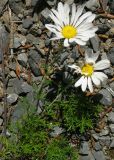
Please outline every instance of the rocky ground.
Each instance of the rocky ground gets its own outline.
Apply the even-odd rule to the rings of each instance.
[[[75,46],[67,49],[62,47],[60,43],[54,41],[50,42],[49,38],[53,35],[45,28],[45,24],[50,22],[49,13],[51,8],[57,6],[55,5],[59,2],[56,0],[3,0],[0,3],[0,129],[1,135],[4,131],[5,119],[4,117],[6,112],[8,120],[15,121],[23,114],[24,110],[20,105],[19,100],[21,96],[26,96],[32,100],[34,104],[33,91],[33,83],[40,84],[45,73],[43,66],[46,64],[50,64],[50,69],[51,77],[53,77],[53,73],[58,69],[64,68],[69,63],[75,62],[79,58],[81,54],[83,55],[84,51],[91,52],[92,48],[95,52],[100,51],[103,59],[107,55],[111,62],[111,68],[104,71],[108,74],[109,78],[108,84],[103,86],[103,87],[97,91],[102,95],[100,102],[104,106],[104,110],[101,114],[101,120],[99,123],[97,128],[91,131],[91,133],[94,144],[90,143],[89,139],[88,139],[83,136],[81,138],[81,143],[79,152],[81,160],[114,160],[114,92],[114,83],[113,79],[114,73],[114,0],[89,0],[86,5],[86,10],[90,10],[97,15],[95,23],[99,28],[95,37],[90,39],[86,46],[80,48]],[[62,81],[67,83],[69,74],[66,69],[62,74]],[[61,128],[55,126],[55,130],[53,134],[61,134]],[[38,113],[42,112],[42,108],[43,104],[37,106],[37,111]],[[4,103],[7,102],[7,111],[4,110]],[[68,0],[69,4],[73,2],[73,0]],[[6,92],[6,100],[4,98]],[[47,93],[49,88],[48,87],[46,91]]]

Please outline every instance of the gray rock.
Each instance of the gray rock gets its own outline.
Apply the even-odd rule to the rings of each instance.
[[[33,59],[29,58],[28,61],[29,65],[31,70],[34,75],[35,77],[36,75],[36,77],[41,75],[40,68],[39,70],[38,64],[35,63]]]
[[[105,136],[109,134],[109,132],[108,128],[104,128],[100,133],[99,135],[101,136]]]
[[[24,93],[25,94],[26,94],[32,91],[32,86],[31,86],[26,82],[23,81],[23,79],[13,78],[15,79],[11,79],[8,84],[8,87],[13,87],[14,92],[19,95]]]
[[[27,39],[27,43],[33,44],[37,45],[39,43],[39,39],[35,37],[35,36],[31,34],[27,34],[26,39]]]
[[[49,134],[53,137],[56,137],[63,133],[64,131],[64,129],[58,126],[56,126],[52,129],[54,130]]]
[[[114,133],[114,124],[110,124],[109,127],[112,133]]]
[[[4,106],[0,104],[0,115],[1,117],[4,111]]]
[[[13,47],[15,48],[19,48],[21,45],[25,45],[26,41],[26,38],[24,36],[20,35],[15,35],[14,38],[14,43]]]
[[[33,25],[33,21],[32,18],[28,17],[29,18],[24,19],[22,23],[23,28],[28,29]]]
[[[67,52],[63,52],[61,55],[60,59],[60,63],[63,63],[68,57],[69,53]]]
[[[99,137],[98,135],[94,133],[93,135],[92,133],[92,137],[97,141],[98,141]]]
[[[101,136],[103,137],[99,137],[99,142],[102,146],[106,145],[105,146],[109,147],[110,145],[111,140],[109,136]]]
[[[113,15],[114,13],[114,2],[113,0],[110,4],[110,10]]]
[[[99,92],[102,96],[101,100],[100,98],[100,103],[104,105],[111,105],[112,103],[112,96],[109,91],[105,89],[101,89]]]
[[[27,64],[28,59],[26,54],[24,53],[22,53],[18,55],[17,59],[20,64],[25,67]]]
[[[3,119],[1,118],[0,118],[0,125],[1,127],[3,123]]]
[[[86,6],[87,8],[93,11],[94,11],[98,8],[100,7],[99,1],[95,0],[91,0],[93,1],[90,0],[88,2],[87,0]]]
[[[114,148],[114,139],[111,141],[110,148]]]
[[[94,151],[92,152],[95,159],[96,160],[106,160],[104,153],[101,151]]]
[[[46,19],[50,18],[49,17],[50,11],[48,8],[45,8],[41,13],[42,16]]]
[[[97,35],[96,36],[90,39],[91,44],[93,49],[95,52],[99,51],[100,43],[100,41]]]
[[[89,153],[89,147],[88,142],[85,141],[81,143],[79,153],[82,155],[88,155]]]
[[[87,155],[82,155],[80,156],[80,160],[95,160],[95,159],[90,151],[89,150],[89,154]]]
[[[100,23],[99,25],[98,23],[98,33],[101,34],[105,34],[108,30],[109,32],[110,27],[106,24],[104,24]]]
[[[102,148],[100,144],[98,143],[100,142],[96,142],[94,148],[96,151],[100,151]]]
[[[2,63],[3,57],[3,53],[0,47],[0,63]]]
[[[26,82],[24,82],[21,84],[22,92],[26,94],[27,93],[31,92],[32,90],[32,86],[31,86]]]
[[[11,8],[12,12],[16,14],[17,15],[21,13],[23,13],[24,9],[24,5],[22,1],[18,0],[20,1],[14,0],[9,0],[9,7]]]
[[[114,112],[110,112],[108,115],[108,120],[109,122],[114,124]]]
[[[33,61],[34,59],[34,62],[39,63],[41,58],[41,57],[38,51],[34,50],[30,49],[32,50],[29,50],[28,54],[29,52],[29,59],[30,57]]]
[[[114,48],[111,48],[109,52],[108,53],[108,57],[113,65],[114,65]]]
[[[5,9],[6,3],[9,1],[7,0],[2,0],[4,1],[0,1],[0,15],[2,14],[4,7]]]
[[[7,97],[7,101],[10,105],[11,104],[15,103],[18,99],[18,95],[14,93],[13,94],[9,94]]]
[[[48,5],[52,7],[52,6],[56,5],[57,1],[58,0],[47,0],[45,1],[49,4]]]

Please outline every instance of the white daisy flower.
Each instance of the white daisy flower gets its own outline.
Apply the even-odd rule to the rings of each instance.
[[[65,39],[64,42],[64,46],[67,47],[71,44],[69,43],[75,42],[80,45],[85,45],[87,41],[91,38],[95,36],[95,32],[97,31],[98,27],[97,27],[92,24],[92,22],[95,18],[95,14],[91,14],[93,13],[89,11],[82,15],[83,9],[84,9],[84,5],[81,5],[77,6],[73,3],[70,9],[70,5],[66,3],[64,4],[63,5],[60,1],[58,4],[57,10],[52,9],[51,13],[50,14],[50,18],[54,21],[55,25],[51,24],[47,24],[45,25],[47,29],[48,29],[56,35],[53,39],[52,37],[51,40]]]
[[[75,69],[76,74],[77,73],[80,73],[82,75],[80,79],[75,83],[75,87],[81,86],[82,91],[86,91],[87,88],[91,91],[89,92],[93,92],[93,83],[96,86],[100,86],[101,84],[101,82],[106,81],[108,77],[106,77],[108,76],[99,70],[103,70],[110,67],[110,61],[107,59],[101,60],[97,62],[96,63],[97,58],[98,60],[99,52],[96,53],[92,53],[90,56],[87,52],[85,55],[85,64],[81,67],[74,65],[75,64],[68,66],[71,68]]]

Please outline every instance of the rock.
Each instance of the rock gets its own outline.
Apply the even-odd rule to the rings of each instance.
[[[0,104],[0,115],[1,117],[4,111],[4,106]]]
[[[28,29],[33,25],[33,21],[32,18],[28,17],[29,18],[24,19],[22,23],[23,28]]]
[[[34,50],[30,49],[32,50],[29,50],[28,55],[29,53],[29,59],[30,57],[33,61],[34,59],[34,62],[39,63],[41,58],[41,57],[38,51]]]
[[[18,98],[18,95],[14,93],[13,94],[9,94],[7,97],[7,101],[10,105],[16,102]]]
[[[49,4],[48,5],[52,7],[57,4],[57,0],[47,0],[45,1]]]
[[[80,156],[80,160],[95,160],[95,159],[90,151],[89,150],[89,154],[87,155],[82,155]]]
[[[97,35],[96,36],[90,39],[91,44],[94,51],[94,52],[98,52],[99,50],[100,45],[100,41]]]
[[[61,55],[60,60],[61,65],[68,57],[69,53],[67,52],[63,52]]]
[[[114,27],[112,27],[108,32],[109,36],[112,37],[114,36]]]
[[[0,118],[0,125],[1,127],[3,123],[3,119],[1,118]]]
[[[99,137],[98,135],[94,133],[93,135],[92,133],[92,137],[97,141],[98,141]]]
[[[103,128],[99,135],[101,136],[105,136],[109,134],[109,132],[108,128],[105,127],[104,130]]]
[[[100,142],[96,142],[94,146],[94,148],[96,151],[100,151],[102,148],[100,144],[98,143]]]
[[[114,133],[114,124],[110,124],[109,127],[112,133]]]
[[[114,46],[113,49],[112,47],[108,53],[108,57],[112,64],[114,65]]]
[[[31,92],[32,90],[32,86],[27,83],[28,82],[23,82],[21,85],[22,93],[26,93],[24,94]]]
[[[14,0],[9,0],[9,6],[13,13],[15,13],[17,15],[21,13],[23,13],[24,9],[24,5],[22,1],[18,0],[20,1]]]
[[[0,16],[2,14],[3,10],[3,8],[4,10],[6,5],[8,1],[9,0],[2,0],[4,1],[0,1]]]
[[[35,63],[33,59],[29,58],[28,61],[29,65],[31,70],[34,75],[35,77],[36,75],[36,77],[41,75],[40,68],[39,70],[38,64]]]
[[[49,17],[50,11],[48,8],[45,8],[41,13],[42,16],[46,19],[50,18]]]
[[[16,34],[18,35],[14,35],[14,43],[13,47],[15,48],[19,48],[21,45],[24,46],[26,42],[26,40],[25,36],[20,35],[22,34]]]
[[[114,148],[114,139],[111,141],[110,148]]]
[[[85,141],[81,143],[79,153],[82,155],[88,155],[89,153],[89,147],[88,142]]]
[[[58,126],[56,126],[53,128],[53,132],[52,132],[49,134],[53,137],[57,137],[64,132],[64,129]]]
[[[110,112],[108,116],[108,120],[109,122],[114,124],[114,112]]]
[[[94,151],[92,152],[95,159],[96,160],[106,160],[105,157],[104,153],[101,151]]]
[[[26,39],[27,39],[27,43],[33,44],[37,45],[39,43],[39,39],[35,37],[33,37],[35,36],[31,34],[27,34]]]
[[[86,2],[86,7],[91,10],[94,11],[98,8],[100,7],[100,5],[98,1],[96,0],[91,0],[93,1],[90,0]]]
[[[3,53],[0,47],[0,63],[2,63],[3,57]]]
[[[99,142],[102,146],[106,146],[109,147],[110,143],[111,140],[109,136],[101,136],[103,137],[99,137]]]
[[[109,32],[110,27],[106,24],[98,24],[98,29],[97,33],[101,34],[105,34],[108,30]]]
[[[100,103],[104,105],[111,105],[112,103],[112,96],[108,90],[106,89],[102,89],[99,91],[99,95],[100,93],[102,97],[100,100]]]
[[[23,65],[21,66],[26,67],[28,59],[26,53],[22,53],[18,55],[17,59],[20,65]]]
[[[110,3],[109,7],[110,5],[110,10],[111,14],[114,14],[114,1],[110,2]]]

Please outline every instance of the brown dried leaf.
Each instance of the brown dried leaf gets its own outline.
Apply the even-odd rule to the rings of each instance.
[[[20,75],[21,71],[19,63],[17,61],[16,66],[16,71],[15,69],[16,74],[18,77],[19,79],[20,77]]]

